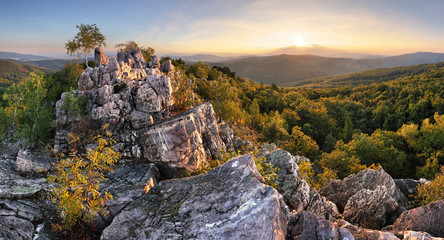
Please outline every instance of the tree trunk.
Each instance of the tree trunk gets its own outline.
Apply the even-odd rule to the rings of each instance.
[[[88,60],[87,59],[88,53],[84,53],[85,57],[86,68],[90,67],[88,65]]]

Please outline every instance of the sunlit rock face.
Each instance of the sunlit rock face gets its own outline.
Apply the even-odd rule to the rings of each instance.
[[[63,93],[61,98],[56,105],[57,127],[55,143],[55,149],[59,152],[67,152],[69,139],[68,134],[73,126],[77,124],[81,118],[78,114],[70,112],[72,109],[66,107],[66,103],[72,102],[73,97],[87,99],[85,110],[86,116],[99,125],[110,124],[109,130],[113,132],[113,137],[117,142],[115,149],[123,155],[121,162],[131,162],[137,160],[154,163],[159,167],[163,177],[170,178],[181,176],[187,172],[200,168],[207,160],[216,157],[220,150],[225,150],[225,143],[220,139],[217,123],[212,105],[208,103],[200,105],[178,116],[171,117],[170,110],[174,104],[172,78],[181,77],[174,73],[174,68],[170,60],[161,64],[157,56],[152,57],[150,63],[145,63],[140,50],[133,49],[128,52],[119,52],[116,57],[107,57],[100,49],[96,49],[96,68],[86,68],[80,77],[78,84],[79,89],[70,93]]]
[[[264,184],[264,180],[260,174],[251,155],[244,155],[234,159],[219,167],[205,174],[190,178],[163,181],[148,193],[124,209],[103,232],[101,239],[198,239],[272,239],[281,240],[285,239],[288,209],[283,201],[282,196],[273,188]]]

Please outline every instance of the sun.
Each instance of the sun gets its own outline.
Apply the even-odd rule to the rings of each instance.
[[[295,37],[293,41],[293,45],[300,47],[304,47],[306,44],[304,40],[301,36],[296,36],[298,37]]]

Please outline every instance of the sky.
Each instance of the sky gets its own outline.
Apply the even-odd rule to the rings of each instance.
[[[48,56],[66,56],[65,43],[77,34],[76,24],[96,24],[107,39],[106,51],[115,51],[115,44],[131,40],[136,41],[140,45],[154,48],[158,54],[188,54],[211,53],[220,55],[271,54],[287,53],[292,54],[303,54],[332,55],[343,53],[352,53],[386,55],[392,55],[422,51],[444,52],[444,1],[440,0],[158,0],[154,1],[148,0],[67,1],[63,0],[1,0],[0,9],[0,51],[27,53]]]

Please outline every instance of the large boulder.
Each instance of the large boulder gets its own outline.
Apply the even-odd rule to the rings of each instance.
[[[260,174],[251,155],[245,155],[236,158],[220,166],[205,174],[183,179],[164,181],[124,209],[103,232],[101,238],[102,240],[111,239],[115,240],[122,239],[254,239],[285,239],[288,209],[282,199],[281,195],[273,188],[264,184],[264,180]]]
[[[375,190],[379,186],[385,186],[390,195],[398,204],[398,212],[400,213],[410,207],[410,203],[397,186],[389,174],[384,171],[381,166],[378,170],[368,169],[362,171],[357,174],[353,174],[342,180],[329,180],[320,191],[320,194],[324,196],[329,200],[335,203],[340,211],[342,211],[347,203],[348,199],[363,189]]]
[[[16,171],[23,173],[34,173],[47,172],[51,167],[51,163],[54,159],[47,156],[47,155],[27,149],[20,149],[15,163]]]
[[[419,207],[403,212],[399,218],[395,222],[392,226],[385,228],[387,230],[391,230],[397,232],[409,230],[426,232],[436,237],[444,237],[444,200],[440,200],[431,203],[427,205]]]
[[[344,209],[344,214],[343,212],[344,219],[352,223],[358,224],[362,227],[372,229],[381,229],[381,227],[385,226],[388,221],[393,218],[392,215],[398,207],[398,203],[393,199],[385,186],[378,186],[375,190],[363,189],[348,199],[347,203]]]
[[[154,125],[148,128],[138,130],[137,134],[139,136],[139,145],[143,147],[144,158],[146,161],[155,163],[164,177],[171,178],[180,176],[189,171],[200,169],[206,161],[217,156],[220,150],[225,150],[225,146],[223,142],[220,138],[214,111],[211,104],[206,103],[198,106],[182,114]]]
[[[277,150],[265,155],[266,161],[267,162],[274,166],[277,170],[277,178],[275,181],[278,192],[282,194],[287,205],[292,209],[298,212],[305,211],[311,212],[326,219],[335,218],[339,217],[339,214],[335,205],[327,200],[318,193],[316,189],[310,186],[302,177],[298,170],[299,168],[296,162],[297,158],[291,155],[289,152],[281,150]]]
[[[150,188],[158,184],[160,176],[155,164],[136,164],[138,165],[125,166],[115,169],[113,172],[106,175],[106,181],[101,184],[100,188],[100,192],[104,193],[106,191],[110,193],[114,198],[105,203],[106,209],[106,214],[99,214],[97,219],[95,221],[98,227],[102,229],[109,224],[116,215],[120,213],[122,209],[141,196],[145,193],[145,187]]]
[[[350,240],[354,239],[350,231],[344,228],[339,228],[329,221],[321,218],[318,218],[315,214],[303,211],[303,212],[294,214],[290,214],[287,229],[287,239],[292,240],[327,240],[325,239],[334,240],[342,240],[346,239]]]

